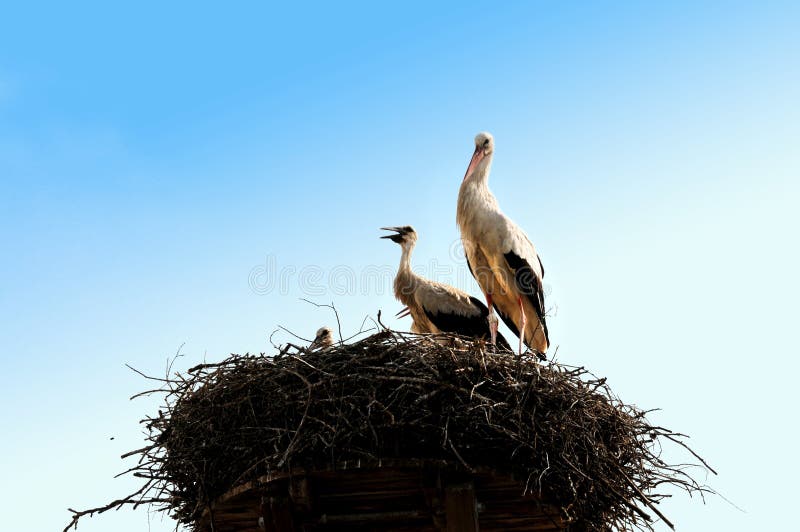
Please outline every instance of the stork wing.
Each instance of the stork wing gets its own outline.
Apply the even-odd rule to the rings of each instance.
[[[544,307],[544,298],[542,280],[543,268],[537,254],[535,257],[539,266],[539,271],[535,270],[527,259],[520,256],[513,250],[504,253],[504,257],[510,269],[513,271],[516,285],[522,296],[528,299],[534,308],[541,324],[546,339],[549,345],[549,336],[545,318]],[[501,313],[501,317],[508,323],[506,319]]]
[[[444,332],[457,334],[468,337],[489,339],[490,335],[488,320],[488,308],[478,299],[468,295],[448,286],[438,285],[425,290],[418,290],[415,297],[428,318],[437,328]],[[511,351],[511,347],[503,336],[498,333],[496,343],[503,349]]]

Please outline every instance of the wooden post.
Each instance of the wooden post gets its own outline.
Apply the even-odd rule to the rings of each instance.
[[[446,487],[445,506],[447,528],[447,532],[478,532],[479,528],[478,522],[477,507],[473,483],[452,484]]]
[[[309,481],[306,476],[291,478],[289,485],[289,495],[293,509],[300,514],[312,512],[313,500]]]
[[[294,520],[291,512],[291,508],[287,497],[263,496],[261,503],[261,518],[258,526],[267,532],[295,532]]]

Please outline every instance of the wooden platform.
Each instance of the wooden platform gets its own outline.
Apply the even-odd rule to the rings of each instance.
[[[557,509],[540,503],[535,497],[521,497],[524,486],[520,482],[486,471],[466,472],[452,465],[405,461],[375,465],[345,464],[333,471],[296,471],[269,476],[237,487],[215,501],[197,525],[202,532],[222,532],[395,531],[454,532],[491,531],[551,531],[566,530],[566,525],[558,516]]]

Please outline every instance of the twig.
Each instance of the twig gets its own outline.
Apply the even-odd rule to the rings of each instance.
[[[334,313],[336,319],[340,341],[340,345],[344,343],[344,337],[342,333],[341,322],[338,312],[332,301],[330,304],[319,304],[310,300],[303,298],[300,299],[319,308],[327,308],[331,309]]]

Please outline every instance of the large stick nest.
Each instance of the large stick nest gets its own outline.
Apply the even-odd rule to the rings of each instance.
[[[82,516],[127,504],[155,504],[192,529],[209,502],[241,483],[265,474],[297,468],[333,468],[345,461],[405,458],[449,461],[467,469],[480,467],[515,476],[527,492],[559,507],[568,520],[594,530],[650,528],[653,514],[671,525],[656,506],[668,484],[693,492],[708,491],[688,474],[684,465],[671,466],[660,458],[663,443],[681,446],[705,465],[683,442],[683,435],[649,424],[641,410],[621,403],[601,380],[582,369],[491,351],[483,343],[383,331],[360,341],[313,352],[294,347],[283,348],[274,356],[233,356],[217,364],[204,364],[159,381],[167,398],[158,415],[144,420],[150,444],[125,456],[138,456],[139,463],[127,472],[146,479],[140,491],[104,507],[75,513],[71,526]]]

